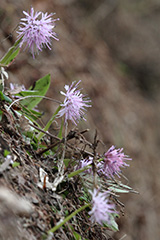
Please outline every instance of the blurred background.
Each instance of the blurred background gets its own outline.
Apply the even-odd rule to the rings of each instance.
[[[125,214],[118,220],[120,231],[112,235],[115,240],[160,240],[160,226],[159,222],[160,212],[160,162],[159,158],[160,152],[160,130],[159,126],[160,116],[160,98],[159,94],[160,84],[160,0],[154,0],[30,0],[1,0],[0,5],[0,58],[16,40],[16,27],[23,15],[23,10],[29,11],[32,5],[36,11],[51,12],[56,12],[55,18],[59,17],[60,21],[56,22],[55,32],[59,35],[59,42],[53,40],[52,51],[46,49],[34,60],[28,51],[22,52],[8,69],[9,77],[7,87],[11,83],[24,84],[27,89],[32,83],[50,72],[52,83],[47,96],[60,100],[64,98],[58,93],[63,89],[64,85],[80,79],[83,90],[92,100],[92,105],[87,114],[87,122],[80,123],[80,128],[90,128],[88,139],[92,142],[96,128],[100,139],[109,147],[113,144],[119,147],[124,147],[124,152],[134,159],[128,168],[123,171],[124,175],[129,179],[129,185],[139,192],[139,194],[124,194],[120,199],[125,205]],[[45,100],[39,107],[45,113],[44,122],[48,120],[57,106]]]

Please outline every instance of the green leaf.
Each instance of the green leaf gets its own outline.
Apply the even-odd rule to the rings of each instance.
[[[71,224],[68,224],[68,225],[71,230],[75,240],[82,240],[81,236],[79,236],[81,235],[76,232]]]
[[[27,108],[23,107],[22,110],[23,110],[22,113],[26,115],[24,116],[27,116],[28,119],[34,122],[36,120],[42,116],[42,113],[40,112],[38,112],[34,110],[30,109],[28,110]]]
[[[52,211],[55,213],[56,213],[59,211],[55,208],[57,207],[51,206]]]
[[[85,196],[81,196],[80,195],[79,200],[82,201],[88,202],[88,198],[84,195]]]
[[[15,162],[12,163],[12,167],[15,168],[13,167],[17,167],[21,164],[20,163],[15,161]]]
[[[3,112],[4,111],[0,110],[0,122],[2,120]]]
[[[8,59],[6,59],[5,64],[5,65],[9,65],[16,57],[18,54],[20,50],[20,48],[16,49],[17,50],[13,49],[15,50],[10,54],[12,55],[8,56]]]
[[[74,176],[79,174],[83,172],[91,167],[91,164],[90,164],[86,166],[77,170],[72,172],[69,174],[68,173],[68,178],[74,177]]]
[[[5,101],[9,103],[12,103],[12,100],[8,97],[1,91],[0,92],[0,99]]]
[[[116,193],[128,193],[131,191],[128,190],[116,187],[110,187],[107,189]]]
[[[31,87],[30,87],[29,91],[23,91],[16,95],[19,96],[24,97],[26,96],[30,96],[34,95],[34,97],[32,98],[28,98],[21,101],[21,104],[28,108],[28,109],[32,109],[42,100],[43,96],[45,96],[46,92],[47,92],[50,85],[50,73],[42,78],[36,81],[35,85]],[[35,97],[35,95],[42,96],[42,97]]]
[[[107,224],[107,222],[104,223],[104,226],[108,227],[108,228],[113,230],[114,231],[119,231],[118,225],[115,220],[115,217],[119,217],[119,215],[115,213],[110,214],[112,213],[108,213],[110,216],[110,224]]]
[[[4,157],[8,157],[6,156],[10,154],[10,153],[11,152],[5,149],[4,152]]]
[[[127,193],[131,192],[134,193],[138,193],[138,192],[134,190],[130,187],[121,183],[122,182],[114,182],[110,180],[109,180],[106,182],[110,185],[109,186],[108,190],[110,190],[116,193]]]
[[[62,132],[64,124],[64,118],[63,120],[62,118],[61,125],[58,135],[59,138],[62,139]]]
[[[20,48],[18,46],[21,40],[21,38],[17,41],[16,41],[14,45],[10,48],[9,49],[8,51],[0,61],[0,65],[3,66],[7,66],[15,59],[18,54],[20,50]]]
[[[82,240],[81,236],[76,232],[74,231],[73,233],[75,240]]]
[[[65,159],[63,160],[66,168],[68,167],[70,160],[71,159]]]

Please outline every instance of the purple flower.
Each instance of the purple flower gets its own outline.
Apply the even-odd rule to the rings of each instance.
[[[56,36],[56,32],[53,32],[53,28],[55,27],[55,21],[60,20],[58,19],[52,19],[53,13],[50,14],[46,13],[45,14],[40,11],[34,14],[34,10],[35,9],[31,8],[31,12],[30,14],[24,11],[23,12],[26,17],[21,19],[21,20],[20,24],[23,26],[19,26],[19,30],[16,32],[19,34],[18,38],[19,40],[22,36],[22,39],[20,43],[20,48],[25,42],[26,44],[25,50],[28,47],[33,56],[34,59],[35,57],[35,52],[42,51],[43,46],[44,47],[48,47],[51,51],[51,38],[53,38],[57,40],[59,40]]]
[[[77,166],[77,170],[85,167],[91,164],[92,164],[93,160],[93,159],[94,158],[90,157],[87,159],[82,159],[79,161],[79,165]],[[90,168],[87,169],[83,172],[90,174],[92,173],[92,169],[90,165]]]
[[[110,213],[116,213],[115,209],[114,211],[115,206],[114,204],[110,204],[109,202],[108,195],[109,197],[109,192],[102,193],[100,192],[96,189],[94,189],[94,191],[90,194],[92,195],[92,199],[91,203],[92,205],[92,209],[89,213],[91,222],[96,222],[102,225],[104,224],[102,223],[110,223]]]
[[[61,94],[65,96],[65,98],[64,102],[60,105],[63,107],[59,112],[58,117],[63,117],[61,116],[65,115],[65,123],[69,120],[71,120],[76,126],[77,124],[77,123],[82,117],[85,121],[84,115],[85,107],[89,107],[92,105],[89,105],[91,101],[88,99],[83,97],[86,97],[79,91],[81,90],[77,90],[78,84],[82,81],[80,81],[74,85],[75,82],[72,83],[71,86],[65,85],[65,87],[66,93],[65,93],[61,91]]]
[[[124,162],[127,160],[133,160],[130,158],[122,152],[123,150],[123,148],[115,149],[115,146],[111,146],[107,152],[105,153],[104,162],[100,163],[101,165],[101,169],[100,167],[99,172],[101,172],[106,175],[108,176],[106,177],[113,177],[116,173],[117,177],[121,171],[120,167],[130,166]]]

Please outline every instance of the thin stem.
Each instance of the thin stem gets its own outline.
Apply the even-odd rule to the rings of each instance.
[[[13,35],[13,34],[18,27],[19,26],[19,22],[16,26],[17,27],[13,27],[15,28],[9,33],[7,37],[6,37],[2,40],[0,41],[0,45],[1,44]]]
[[[62,142],[63,144],[63,139],[60,138],[48,132],[43,130],[44,129],[41,129],[36,126],[32,124],[30,124],[32,127],[43,133],[57,140],[57,143]],[[92,153],[86,150],[83,150],[70,144],[67,142],[66,143],[67,147],[68,147],[75,150],[79,151],[79,152],[92,157],[94,156]],[[48,150],[54,146],[51,145],[49,146],[48,146],[47,150],[48,148]],[[98,160],[101,161],[104,159],[102,158],[100,159]]]
[[[65,134],[64,141],[63,152],[59,163],[58,170],[59,174],[62,175],[64,174],[64,161],[66,146],[66,141],[67,133],[68,125],[66,122],[65,129]]]
[[[48,233],[48,234],[52,232],[53,233],[66,223],[68,221],[78,213],[84,210],[85,208],[90,207],[91,204],[89,204],[91,203],[87,204],[79,208],[72,213],[68,216],[62,221],[54,227],[49,230]]]
[[[56,178],[54,179],[53,186],[56,192],[56,189],[59,183],[60,184],[62,182],[65,176],[64,171],[64,166],[65,168],[64,161],[65,154],[66,144],[67,128],[67,124],[66,126],[65,133],[64,142],[63,150],[61,158],[58,160],[58,174]]]
[[[16,100],[12,102],[8,108],[8,111],[15,103],[28,98],[34,98],[32,97],[37,98],[35,97],[39,98],[43,98],[48,100],[53,101],[57,103],[61,103],[60,102],[54,99],[48,97],[36,95],[31,95],[33,96],[28,96],[22,97],[18,99],[16,99]]]
[[[63,142],[60,140],[58,141],[57,142],[52,144],[48,147],[47,148],[42,150],[37,153],[38,156],[40,156],[49,150],[55,147],[59,144]]]
[[[96,129],[95,133],[93,147],[93,151],[94,155],[92,163],[93,175],[93,184],[94,188],[97,188],[97,181],[98,183],[97,178],[97,163],[96,159],[97,161],[96,152],[96,148],[98,144],[97,137],[97,131]]]
[[[90,152],[86,150],[82,150],[81,148],[77,147],[74,146],[68,143],[67,142],[67,146],[72,149],[74,149],[74,150],[87,155],[93,157],[94,155]]]
[[[49,136],[57,140],[58,141],[62,140],[58,137],[48,132],[47,132],[40,128],[30,123],[30,127],[31,126],[41,132],[44,133],[44,134]]]

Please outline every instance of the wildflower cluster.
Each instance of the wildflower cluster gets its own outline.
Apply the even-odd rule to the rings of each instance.
[[[104,176],[108,179],[113,179],[116,174],[119,178],[120,176],[121,171],[120,167],[130,166],[124,162],[127,160],[133,160],[130,158],[122,152],[124,148],[118,149],[116,149],[115,146],[111,146],[108,151],[104,154],[104,157],[97,162],[97,173],[99,177]],[[112,203],[111,205],[108,201],[109,192],[107,192],[103,193],[99,192],[95,187],[92,193],[91,191],[92,199],[92,210],[88,213],[92,216],[90,218],[92,222],[97,222],[100,224],[106,222],[110,223],[110,217],[111,217],[110,213],[116,213],[115,209],[115,205]],[[84,172],[87,174],[93,174],[92,166],[93,162],[93,158],[89,156],[89,159],[80,159],[78,167],[79,169],[87,167],[87,168]]]
[[[82,93],[82,89],[78,89],[79,85],[81,81],[71,83],[71,85],[64,85],[65,92],[61,91],[60,92],[64,97],[64,102],[54,101],[59,104],[57,110],[43,129],[37,124],[36,120],[41,117],[41,113],[34,109],[38,106],[36,105],[44,98],[51,100],[45,96],[50,84],[50,75],[46,75],[46,76],[38,80],[33,88],[26,90],[24,86],[19,86],[12,83],[10,85],[10,91],[8,91],[9,99],[3,92],[3,85],[0,97],[4,100],[5,99],[9,105],[8,110],[9,111],[15,103],[21,103],[20,108],[24,110],[17,113],[23,118],[23,125],[30,124],[30,126],[35,127],[33,134],[24,135],[30,136],[30,145],[34,145],[34,149],[36,149],[38,156],[42,155],[47,152],[52,151],[52,155],[56,156],[56,167],[57,175],[53,182],[49,182],[49,178],[46,172],[40,167],[40,178],[41,182],[38,183],[38,187],[51,189],[52,191],[56,191],[57,187],[67,176],[66,172],[70,170],[70,168],[65,166],[65,153],[66,147],[79,151],[78,159],[72,158],[69,166],[72,166],[72,172],[68,174],[68,179],[78,174],[82,177],[88,176],[88,178],[84,178],[87,183],[90,175],[92,179],[90,188],[88,193],[87,205],[75,211],[75,214],[89,206],[91,211],[88,211],[92,223],[107,224],[108,227],[112,229],[115,224],[114,215],[118,213],[112,197],[120,188],[121,192],[128,191],[131,189],[127,186],[124,191],[125,185],[116,185],[118,181],[114,181],[116,176],[120,179],[122,168],[130,166],[125,162],[132,159],[123,153],[123,148],[116,149],[116,146],[112,146],[103,154],[96,153],[95,148],[93,152],[93,144],[88,145],[86,144],[80,149],[76,146],[67,143],[67,140],[73,138],[80,140],[80,144],[83,142],[80,133],[76,135],[77,131],[72,131],[72,134],[65,132],[65,136],[63,138],[63,127],[67,128],[67,123],[71,122],[76,128],[80,120],[86,120],[85,116],[87,108],[91,107],[91,100]],[[59,40],[56,34],[53,30],[55,26],[55,22],[60,19],[53,19],[53,14],[44,13],[40,11],[34,13],[34,9],[32,7],[30,14],[24,11],[25,18],[22,18],[19,27],[17,41],[13,47],[13,51],[8,51],[8,60],[6,56],[0,60],[0,64],[3,65],[0,70],[1,78],[5,79],[4,77],[8,78],[8,74],[4,70],[4,66],[8,66],[11,62],[18,54],[23,45],[25,44],[25,50],[27,47],[35,59],[35,53],[36,53],[46,47],[51,48],[51,39]],[[43,150],[40,149],[42,145],[41,141],[45,134],[49,134],[48,130],[55,118],[58,122],[61,118],[61,125],[60,130],[57,136],[52,136],[57,142],[51,145],[46,141],[45,141],[48,146],[43,146]],[[59,145],[63,143],[63,150],[61,154],[57,153],[57,145]],[[89,145],[92,152],[85,151],[85,147]],[[104,188],[103,183],[105,179],[107,187]],[[50,231],[53,232],[59,227],[55,227]],[[14,107],[11,111],[15,111]],[[62,222],[61,224],[56,226],[62,226]],[[88,204],[90,198],[91,195],[91,200]],[[80,175],[81,171],[84,173]],[[32,142],[34,138],[34,143]],[[35,143],[37,143],[36,148]]]
[[[120,167],[125,167],[130,165],[125,162],[127,160],[133,160],[130,158],[122,152],[123,150],[123,148],[119,149],[116,149],[115,146],[111,146],[106,153],[105,153],[103,158],[98,162],[97,167],[97,172],[100,176],[101,174],[105,175],[108,179],[110,178],[114,178],[114,177],[116,174],[119,178],[120,176],[121,171]],[[90,156],[89,159],[81,159],[79,163],[79,169],[85,167],[85,166],[89,166],[91,167],[93,160],[92,156],[91,158]],[[91,168],[87,170],[91,172]]]

